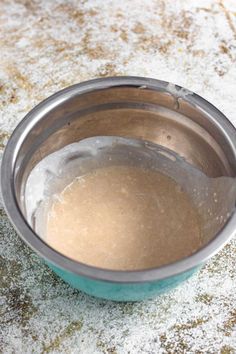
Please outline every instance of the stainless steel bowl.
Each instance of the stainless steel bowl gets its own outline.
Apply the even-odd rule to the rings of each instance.
[[[185,278],[212,256],[230,239],[236,229],[236,215],[234,214],[218,235],[209,243],[196,253],[180,261],[157,268],[143,271],[114,271],[96,268],[72,260],[51,248],[32,230],[24,216],[22,197],[27,179],[33,167],[47,155],[69,144],[88,137],[106,135],[129,137],[142,139],[154,142],[173,150],[210,177],[227,176],[236,176],[236,130],[223,114],[201,97],[187,90],[169,83],[148,78],[134,77],[113,77],[94,80],[75,85],[58,92],[41,103],[28,113],[15,130],[10,139],[5,150],[2,163],[2,193],[6,210],[14,226],[24,241],[44,258],[55,271],[67,281],[93,295],[120,300],[136,300],[162,292]],[[98,291],[95,287],[104,289]],[[127,290],[131,287],[132,291]]]

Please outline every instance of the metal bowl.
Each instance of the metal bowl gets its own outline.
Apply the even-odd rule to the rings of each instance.
[[[22,199],[27,179],[33,167],[47,155],[69,144],[88,137],[110,135],[143,139],[154,142],[173,150],[210,177],[236,176],[236,130],[226,117],[207,101],[190,91],[166,82],[140,77],[113,77],[93,80],[69,87],[55,94],[42,102],[27,114],[12,134],[4,153],[2,164],[2,193],[6,210],[15,228],[25,242],[45,259],[46,263],[60,276],[73,286],[95,296],[121,301],[134,301],[154,296],[172,288],[190,276],[221,248],[233,235],[236,225],[236,217],[235,213],[216,237],[196,253],[177,262],[153,269],[140,271],[115,271],[93,267],[70,259],[50,247],[34,232],[27,222]]]

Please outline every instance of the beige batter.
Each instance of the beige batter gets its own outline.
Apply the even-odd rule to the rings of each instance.
[[[155,267],[174,261],[191,254],[200,247],[201,241],[199,218],[197,213],[187,194],[170,178],[160,173],[135,167],[121,166],[112,166],[99,169],[77,179],[62,192],[60,199],[54,202],[48,216],[47,231],[47,241],[52,247],[71,258],[90,265],[116,270],[134,270]]]

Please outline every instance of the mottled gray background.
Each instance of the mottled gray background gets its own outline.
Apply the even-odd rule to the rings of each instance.
[[[227,115],[232,122],[236,121],[236,2],[232,0],[202,0],[198,1],[178,0],[129,0],[115,1],[83,0],[77,1],[67,0],[18,1],[0,0],[0,145],[1,153],[13,128],[35,104],[63,87],[91,78],[113,75],[136,75],[147,76],[174,82],[198,93],[213,103]],[[0,316],[0,353],[111,353],[115,354],[162,353],[212,353],[231,354],[236,352],[236,242],[235,238],[193,278],[175,290],[154,300],[137,303],[115,303],[97,300],[69,287],[55,276],[32,251],[25,246],[13,230],[3,210],[1,210],[0,227],[1,281]]]

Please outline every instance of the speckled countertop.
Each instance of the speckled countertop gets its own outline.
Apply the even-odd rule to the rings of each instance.
[[[13,128],[35,104],[61,88],[90,78],[113,75],[141,75],[172,81],[198,93],[217,106],[236,124],[236,1],[200,0],[196,1],[180,0],[124,0],[120,1],[110,0],[73,0],[33,0],[0,0],[0,145],[1,153]],[[15,233],[1,208],[0,231],[0,263],[1,276],[0,285],[0,352],[6,353],[92,353],[134,354],[143,353],[216,353],[227,354],[236,353],[236,242],[235,238],[196,275],[186,283],[169,293],[153,300],[137,303],[114,303],[95,299],[69,287],[54,275],[31,250],[26,247]]]

